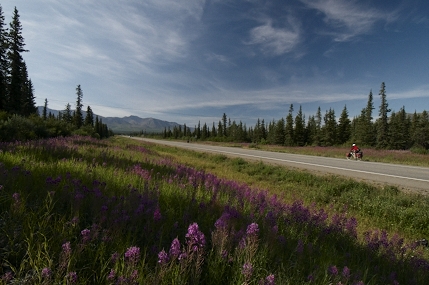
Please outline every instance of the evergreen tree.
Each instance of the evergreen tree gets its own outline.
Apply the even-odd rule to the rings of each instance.
[[[84,125],[86,126],[89,126],[94,127],[94,115],[92,110],[90,106],[87,107],[86,116],[84,121]]]
[[[383,149],[388,147],[389,142],[388,135],[389,135],[388,128],[388,114],[391,110],[388,108],[388,104],[386,98],[386,94],[385,85],[384,81],[381,85],[380,92],[379,94],[381,98],[381,102],[379,110],[379,118],[377,124],[377,148],[381,148]]]
[[[25,116],[29,116],[29,115],[37,113],[37,109],[35,101],[34,90],[33,85],[31,79],[28,79],[28,75],[26,65],[24,61],[22,72],[23,76],[22,77],[24,81],[22,88],[22,98],[23,98],[21,110],[21,114]]]
[[[84,122],[82,108],[83,106],[82,101],[83,95],[80,84],[76,88],[76,93],[77,97],[76,106],[74,117],[74,123],[76,127],[77,128],[79,129],[83,124]]]
[[[68,102],[67,104],[64,111],[63,110],[62,117],[63,121],[65,121],[67,123],[71,124],[73,120],[72,112],[71,110],[71,106]]]
[[[307,144],[312,145],[314,145],[316,134],[316,121],[314,116],[310,116],[308,120],[306,128],[307,140]]]
[[[42,115],[43,120],[46,120],[47,118],[47,111],[48,101],[46,97],[45,99],[44,106],[43,110]]]
[[[403,149],[401,150],[407,149],[410,145],[410,135],[409,131],[410,131],[411,122],[405,111],[405,107],[402,107],[398,113],[392,112],[390,119],[389,126],[389,148],[392,149]]]
[[[373,94],[371,89],[370,92],[368,96],[368,100],[366,108],[364,110],[361,123],[362,123],[362,125],[361,142],[362,144],[368,146],[374,146],[376,141],[376,136],[374,126],[372,120],[373,120],[372,113],[374,109],[373,100]]]
[[[322,118],[321,109],[319,105],[315,118],[316,126],[314,138],[314,144],[318,146],[321,146],[322,144]]]
[[[211,137],[216,137],[217,135],[215,124],[213,121],[211,133]]]
[[[7,110],[8,94],[8,83],[7,85],[8,79],[8,63],[7,52],[8,48],[7,31],[5,27],[5,19],[1,5],[0,6],[0,110]]]
[[[9,96],[8,101],[8,109],[11,113],[18,114],[23,114],[22,105],[25,100],[25,94],[23,94],[23,88],[27,82],[27,78],[24,78],[25,74],[24,74],[23,70],[25,66],[23,58],[21,53],[28,51],[24,49],[24,39],[22,35],[22,28],[17,8],[15,7],[12,21],[10,25],[8,36],[9,49],[7,54],[10,68],[9,88],[8,93]]]
[[[286,144],[285,143],[285,122],[284,118],[280,118],[282,119],[278,120],[275,126],[274,133],[275,144],[282,145]]]
[[[222,133],[224,137],[227,137],[227,117],[225,113],[223,113],[222,120]]]
[[[338,125],[338,144],[343,144],[350,140],[351,134],[351,122],[348,115],[348,111],[346,105],[345,105],[340,116],[339,122]]]
[[[421,147],[427,150],[429,149],[429,115],[428,113],[425,109],[421,114],[417,115],[416,122],[417,120],[414,132],[412,135],[415,147]]]
[[[330,108],[328,112],[327,110],[324,117],[324,122],[323,133],[324,145],[327,146],[332,146],[336,144],[337,136],[337,130],[336,132],[337,125],[335,116],[335,112],[334,110]]]
[[[286,124],[284,132],[285,133],[284,144],[287,146],[291,146],[295,145],[294,129],[293,110],[294,112],[293,104],[291,104],[289,110],[288,114],[286,118]]]
[[[295,118],[295,119],[294,140],[297,146],[303,146],[306,144],[305,125],[305,117],[302,112],[302,107],[301,105]]]

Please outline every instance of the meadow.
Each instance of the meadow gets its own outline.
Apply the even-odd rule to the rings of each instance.
[[[429,236],[429,198],[403,193],[394,187],[380,187],[329,175],[317,176],[311,173],[224,156],[194,152],[117,137],[102,140],[76,136],[35,141],[0,143],[0,284],[339,284],[429,284],[428,244],[424,238]]]

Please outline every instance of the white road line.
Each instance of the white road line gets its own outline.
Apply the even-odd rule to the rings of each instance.
[[[223,153],[230,154],[246,156],[256,158],[272,160],[279,161],[294,163],[299,164],[313,166],[328,168],[340,170],[354,171],[355,172],[383,176],[397,178],[412,180],[424,182],[429,182],[429,180],[399,176],[372,172],[351,169],[331,166],[322,165],[310,163],[293,161],[293,160],[280,159],[254,155],[249,154],[237,153],[225,151],[209,149],[201,148],[197,147],[193,147],[191,148],[198,149],[208,151]]]

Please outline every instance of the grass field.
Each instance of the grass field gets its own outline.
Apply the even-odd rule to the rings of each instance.
[[[102,141],[83,137],[70,137],[23,143],[4,143],[0,145],[0,231],[1,284],[429,284],[429,263],[427,247],[423,238],[429,236],[429,198],[406,194],[393,187],[380,188],[335,176],[315,176],[310,173],[223,156],[194,152],[117,137]],[[415,156],[404,154],[400,160],[413,165]]]

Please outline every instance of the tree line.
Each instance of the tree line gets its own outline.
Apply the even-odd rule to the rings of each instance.
[[[26,64],[23,57],[23,53],[27,52],[22,34],[22,27],[19,12],[15,6],[13,16],[8,28],[6,28],[5,18],[0,4],[0,141],[23,140],[60,136],[66,136],[75,134],[80,135],[90,135],[94,137],[104,138],[113,134],[101,120],[96,116],[94,122],[94,115],[89,105],[87,108],[86,117],[83,119],[82,103],[83,93],[80,85],[76,88],[77,98],[75,110],[72,110],[70,104],[66,105],[65,110],[59,113],[58,118],[51,114],[47,114],[47,106],[48,102],[45,98],[45,105],[41,117],[36,106],[33,83],[28,75]]]
[[[427,152],[429,148],[429,117],[426,109],[421,113],[415,112],[411,114],[407,113],[404,106],[397,112],[389,110],[386,94],[386,84],[382,82],[379,93],[381,101],[378,112],[378,117],[375,121],[373,116],[374,108],[372,89],[369,94],[367,103],[359,115],[350,119],[346,104],[342,110],[338,119],[334,110],[330,108],[323,115],[320,106],[315,114],[306,118],[300,105],[296,113],[292,103],[285,118],[267,122],[258,118],[255,126],[247,128],[246,124],[229,119],[225,113],[216,125],[213,121],[211,127],[205,123],[201,126],[200,122],[192,130],[185,125],[167,129],[161,134],[164,138],[191,139],[230,142],[243,142],[259,144],[269,144],[287,146],[330,146],[350,144],[354,142],[363,147],[374,147],[380,149],[386,149],[403,150],[412,148],[417,151]]]

